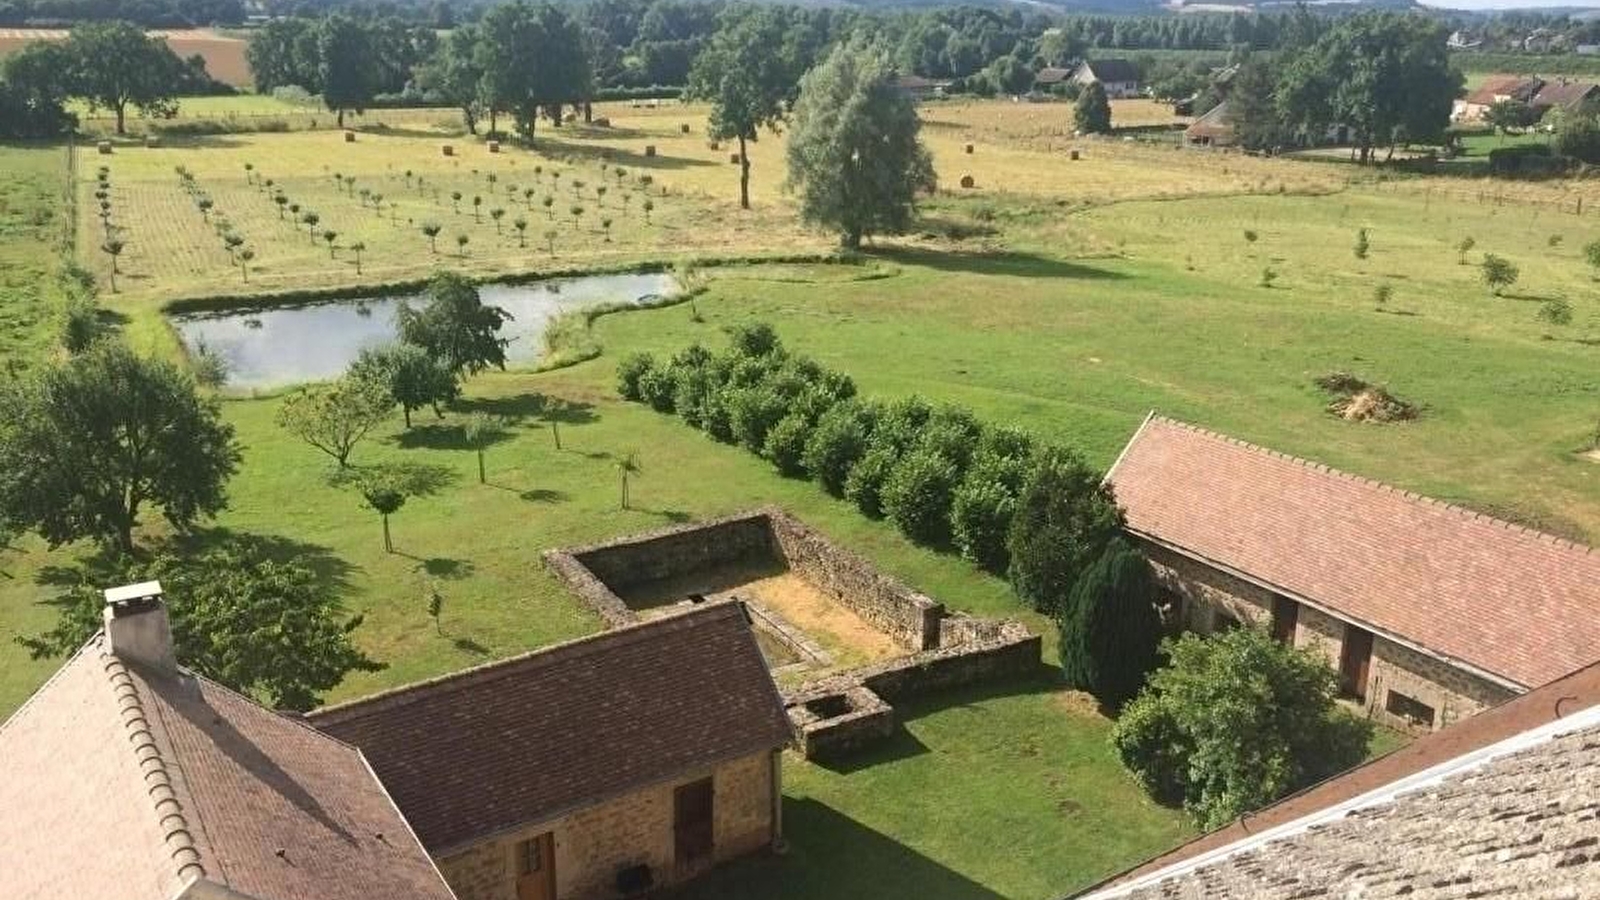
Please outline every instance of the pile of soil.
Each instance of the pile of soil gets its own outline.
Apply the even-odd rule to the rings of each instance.
[[[1388,423],[1417,419],[1420,411],[1418,406],[1394,396],[1381,386],[1371,384],[1348,372],[1333,372],[1315,379],[1317,386],[1336,397],[1327,407],[1329,412],[1348,421]]]

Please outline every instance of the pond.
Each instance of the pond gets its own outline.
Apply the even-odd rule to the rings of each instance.
[[[398,333],[397,312],[402,301],[420,305],[426,298],[413,295],[352,300],[348,299],[290,306],[174,315],[171,320],[190,351],[203,344],[227,362],[229,388],[262,389],[338,377],[363,350],[393,343]],[[616,301],[638,302],[673,291],[675,284],[668,274],[614,274],[560,279],[521,285],[482,285],[479,292],[484,303],[505,309],[515,318],[503,326],[502,335],[510,341],[506,352],[508,364],[528,363],[540,356],[544,328],[553,317],[564,311]]]

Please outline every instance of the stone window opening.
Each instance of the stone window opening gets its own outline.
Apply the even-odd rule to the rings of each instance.
[[[1435,709],[1414,698],[1391,689],[1387,693],[1385,705],[1386,711],[1415,725],[1431,728],[1435,725]]]

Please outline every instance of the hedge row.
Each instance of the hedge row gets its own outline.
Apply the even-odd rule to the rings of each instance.
[[[1072,451],[1043,446],[1024,430],[984,424],[965,408],[934,404],[915,396],[887,403],[860,399],[853,380],[806,357],[786,352],[770,326],[759,324],[732,329],[730,348],[717,354],[696,343],[663,361],[643,352],[628,356],[618,366],[618,390],[622,397],[680,417],[718,441],[738,445],[766,459],[784,476],[809,478],[830,494],[848,499],[867,517],[886,518],[915,543],[950,548],[992,573],[1009,573],[1020,594],[1037,608],[1054,607],[1070,587],[1054,575],[1012,565],[1012,547],[1042,550],[1041,556],[1078,556],[1058,537],[1061,531],[1081,530],[1096,550],[1120,520],[1108,491]],[[1019,509],[1028,501],[1066,512],[1027,533],[1018,533]],[[1044,568],[1076,569],[1076,561],[1050,560]]]

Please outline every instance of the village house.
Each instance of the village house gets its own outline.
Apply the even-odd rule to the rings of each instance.
[[[1600,85],[1593,82],[1561,78],[1545,82],[1534,96],[1530,104],[1541,116],[1552,110],[1558,110],[1564,113],[1577,112],[1600,99]]]
[[[735,857],[774,846],[781,838],[780,754],[791,738],[790,723],[741,603],[715,603],[314,712],[307,720],[320,730],[360,748],[460,900],[585,900],[623,896],[677,884]]]
[[[158,583],[108,591],[104,627],[0,728],[0,755],[14,771],[0,789],[0,896],[15,900],[590,900],[671,886],[741,854],[768,848],[781,839],[780,755],[792,732],[741,603],[717,603],[403,688],[303,717],[280,715],[178,665]]]
[[[1593,665],[1510,701],[1446,731],[1436,733],[1224,826],[1075,895],[1080,900],[1171,900],[1227,897],[1278,900],[1313,897],[1405,897],[1409,900],[1455,900],[1468,897],[1587,898],[1600,895],[1600,853],[1595,852],[1595,791],[1600,782],[1600,665]]]
[[[1110,100],[1138,97],[1141,93],[1140,73],[1136,65],[1126,59],[1098,59],[1082,61],[1073,74],[1072,80],[1084,87],[1099,81]]]
[[[945,89],[948,85],[949,81],[938,81],[913,74],[903,74],[897,76],[892,83],[893,90],[914,101],[929,99],[943,95]]]
[[[1343,692],[1377,721],[1418,732],[1437,730],[1600,659],[1600,632],[1583,626],[1600,606],[1600,554],[1582,545],[1154,415],[1145,421],[1106,477],[1126,515],[1127,529],[1150,557],[1172,618],[1194,631],[1211,632],[1252,622],[1291,644],[1321,652],[1338,672]]]
[[[1049,91],[1054,90],[1071,81],[1075,70],[1061,67],[1045,66],[1035,73],[1033,86],[1036,91]]]

